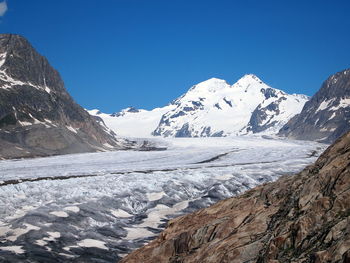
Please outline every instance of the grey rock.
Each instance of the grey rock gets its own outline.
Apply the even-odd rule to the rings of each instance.
[[[191,137],[191,132],[189,131],[189,127],[188,123],[185,123],[180,130],[177,131],[175,137]]]
[[[254,133],[258,133],[266,130],[274,126],[278,123],[272,119],[276,116],[280,114],[279,104],[280,106],[281,101],[286,100],[286,97],[282,97],[277,100],[272,102],[265,107],[264,107],[260,103],[252,113],[250,120],[247,126],[247,132],[251,131]],[[272,93],[265,93],[266,100],[267,99],[271,97],[277,97]],[[269,114],[266,113],[269,112]],[[270,113],[273,112],[273,114]]]
[[[57,71],[51,67],[46,58],[37,53],[27,40],[19,35],[5,34],[0,34],[0,52],[3,56],[3,63],[0,68],[0,158],[17,158],[97,151],[105,149],[107,144],[116,149],[120,148],[119,144],[114,136],[105,127],[101,125],[73,100],[66,90],[62,79]]]
[[[306,140],[316,140],[321,142],[330,143],[334,141],[339,137],[350,129],[350,68],[330,76],[323,84],[320,89],[305,105],[301,113],[295,116],[279,131],[279,135],[295,139]]]
[[[127,113],[136,113],[140,112],[140,110],[133,107],[128,107],[130,108],[127,108],[119,112],[116,112],[109,115],[113,117],[118,117],[123,116]]]

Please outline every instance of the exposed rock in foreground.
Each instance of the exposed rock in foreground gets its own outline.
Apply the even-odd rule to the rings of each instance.
[[[121,262],[270,262],[350,262],[350,134],[349,132],[323,153],[314,165],[309,166],[296,176],[283,177],[277,181],[257,187],[240,196],[224,200],[210,207],[170,221],[165,231],[161,233],[159,237],[147,245],[124,258]]]
[[[86,152],[117,148],[118,144],[113,135],[106,128],[102,126],[81,107],[75,103],[64,87],[64,84],[58,72],[52,68],[46,58],[37,53],[27,40],[20,36],[9,34],[0,34],[0,158],[12,158],[42,156],[71,153]]]
[[[293,139],[310,140],[317,140],[317,141],[330,143],[335,141],[340,136],[350,130],[350,69],[346,69],[331,76],[325,81],[320,89],[305,105],[300,114],[296,115],[279,131],[279,135],[286,136]]]

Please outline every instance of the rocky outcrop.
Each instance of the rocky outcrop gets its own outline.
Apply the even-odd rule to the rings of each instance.
[[[9,34],[0,34],[0,41],[0,158],[8,158],[29,157],[94,151],[119,147],[117,141],[107,128],[102,126],[81,107],[75,103],[64,87],[64,84],[58,72],[52,68],[46,58],[37,53],[27,40],[20,36]]]
[[[301,113],[295,116],[279,131],[279,135],[295,139],[308,140],[316,140],[322,142],[330,143],[346,132],[350,130],[350,68],[330,76],[323,84],[320,89],[305,105]]]
[[[347,133],[323,153],[314,165],[307,167],[300,173],[294,176],[285,176],[275,182],[262,185],[246,192],[240,196],[224,200],[208,208],[169,221],[168,226],[154,241],[125,257],[121,262],[234,262],[257,262],[261,263],[294,262],[350,262],[350,133]]]
[[[119,117],[123,116],[128,113],[137,113],[141,112],[140,110],[133,107],[128,107],[128,108],[121,110],[123,111],[113,113],[109,116],[115,117]],[[101,114],[101,112],[96,113],[99,114]]]

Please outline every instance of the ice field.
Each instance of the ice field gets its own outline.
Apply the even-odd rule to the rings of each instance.
[[[120,151],[69,155],[31,159],[0,161],[0,261],[16,262],[29,258],[33,262],[115,262],[127,253],[149,241],[163,229],[168,219],[186,213],[208,206],[220,200],[240,193],[259,184],[275,180],[280,176],[296,173],[315,160],[320,153],[325,149],[326,145],[311,142],[269,139],[254,137],[228,137],[224,138],[201,138],[153,139],[152,143],[162,149],[158,151]]]

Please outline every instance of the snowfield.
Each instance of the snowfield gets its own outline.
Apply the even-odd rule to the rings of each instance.
[[[312,142],[266,139],[255,137],[225,137],[223,138],[194,138],[152,139],[153,145],[168,149],[160,151],[121,151],[68,155],[33,159],[0,161],[0,261],[17,262],[30,258],[32,262],[65,262],[72,260],[78,262],[115,262],[126,254],[148,242],[163,229],[168,219],[186,213],[208,206],[220,200],[240,193],[259,184],[275,180],[282,175],[296,173],[315,160],[320,153],[325,149],[326,145]]]
[[[120,136],[143,137],[152,137],[152,135],[166,137],[218,137],[234,135],[243,135],[255,133],[275,134],[294,116],[300,113],[305,103],[310,99],[306,96],[301,94],[289,94],[269,86],[253,74],[247,74],[232,85],[221,79],[212,78],[192,86],[187,92],[164,107],[156,108],[152,110],[136,109],[132,107],[127,108],[117,113],[109,114],[103,113],[96,109],[87,111],[92,115],[102,119],[108,127]]]

